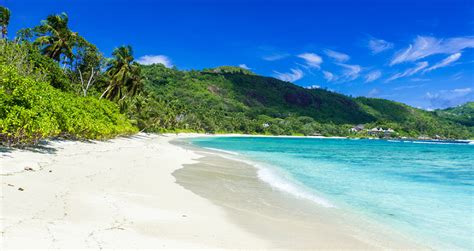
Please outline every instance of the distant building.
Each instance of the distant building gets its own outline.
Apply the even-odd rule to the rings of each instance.
[[[369,136],[386,136],[384,137],[390,136],[396,132],[391,128],[385,129],[381,128],[383,127],[377,128],[379,127],[373,127],[375,128],[365,130]],[[349,129],[350,132],[356,133],[360,132],[364,130],[364,125],[360,124],[356,126]]]
[[[391,135],[396,132],[393,129],[389,128],[385,130],[386,129],[380,128],[374,128],[367,130],[367,133],[372,136],[382,136],[380,135],[387,136],[391,136]]]
[[[368,129],[367,131],[369,135],[378,135],[383,132],[385,131],[381,128],[371,128],[373,129]]]
[[[351,132],[359,132],[363,130],[364,129],[364,125],[360,124],[350,129]]]
[[[384,130],[384,136],[391,136],[395,131],[393,129],[389,128],[390,129]]]

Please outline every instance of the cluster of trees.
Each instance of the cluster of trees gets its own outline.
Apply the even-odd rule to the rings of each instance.
[[[366,125],[371,128],[376,127],[391,128],[400,133],[398,136],[411,137],[425,136],[430,137],[457,138],[474,138],[474,126],[460,123],[454,119],[442,116],[436,111],[428,111],[414,108],[404,104],[392,101],[381,99],[360,97],[356,99],[362,108],[378,119]]]
[[[88,95],[90,89],[95,85],[97,90],[103,89],[99,98],[106,98],[110,100],[119,100],[136,94],[140,86],[140,67],[134,60],[132,46],[121,46],[115,49],[112,54],[113,58],[109,59],[105,58],[100,51],[77,32],[72,31],[68,25],[69,19],[66,13],[62,13],[55,15],[50,15],[37,26],[30,28],[25,28],[19,31],[13,42],[17,44],[22,44],[26,43],[31,45],[41,52],[41,54],[59,63],[65,71],[69,74],[71,84],[77,84],[73,86],[55,86],[64,90],[74,88],[84,96]],[[10,13],[7,8],[1,7],[0,13],[8,13],[0,16],[4,33],[2,35],[6,38]]]
[[[111,59],[105,58],[96,47],[81,36],[77,32],[71,31],[68,25],[69,18],[65,13],[49,16],[37,26],[20,30],[15,38],[11,40],[7,39],[10,11],[4,7],[0,7],[0,25],[2,29],[2,38],[0,42],[0,142],[4,144],[14,144],[33,143],[43,138],[56,136],[89,139],[97,139],[132,133],[138,130],[127,117],[120,113],[119,105],[127,97],[135,95],[140,89],[141,78],[140,67],[134,61],[131,46],[122,46],[115,49]]]
[[[10,16],[11,14],[9,9],[4,7],[0,6],[0,18],[1,34],[3,39],[5,39],[7,36],[7,30],[10,20]]]
[[[449,119],[463,125],[470,127],[474,127],[474,102],[469,102],[462,105],[442,110],[435,110],[434,113],[438,115],[437,116]]]
[[[0,143],[11,145],[34,143],[43,138],[54,137],[61,137],[79,139],[102,139],[115,136],[135,133],[137,130],[124,115],[120,113],[117,106],[109,101],[102,101],[93,97],[81,97],[74,94],[62,91],[53,87],[47,82],[39,81],[32,75],[25,75],[13,66],[9,66],[2,63],[0,69]]]

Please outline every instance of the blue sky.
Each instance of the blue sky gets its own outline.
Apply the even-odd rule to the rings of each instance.
[[[117,45],[132,44],[137,59],[143,63],[159,62],[182,69],[198,69],[227,65],[247,67],[258,74],[280,78],[302,86],[324,88],[354,96],[379,97],[403,102],[413,106],[428,109],[452,106],[468,101],[474,101],[474,0],[390,1],[337,1],[268,1],[169,0],[165,1],[139,0],[132,1],[118,0],[41,0],[0,0],[1,4],[11,8],[10,38],[19,28],[35,26],[49,14],[65,12],[69,15],[71,28],[95,44],[108,56]]]

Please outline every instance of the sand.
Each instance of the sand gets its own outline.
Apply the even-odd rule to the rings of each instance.
[[[359,231],[357,226],[346,224],[343,216],[323,210],[307,211],[312,214],[289,213],[288,209],[269,209],[261,199],[247,204],[255,197],[251,190],[232,194],[225,183],[212,183],[216,166],[227,166],[231,164],[218,157],[213,158],[209,154],[170,143],[176,139],[190,136],[139,134],[131,137],[99,142],[51,141],[34,150],[0,149],[1,201],[1,249],[29,248],[34,249],[66,248],[71,249],[96,248],[117,248],[124,249],[139,248],[186,249],[193,248],[220,249],[237,248],[250,249],[341,248],[378,249],[386,247],[405,248],[415,247],[409,242],[386,236]],[[273,190],[255,178],[255,172],[247,168],[238,174],[252,178],[246,180],[258,195],[272,201],[271,205],[284,205],[291,202],[298,208],[306,208],[307,204]],[[209,183],[216,184],[226,189],[215,187],[213,193],[208,193]],[[214,169],[207,169],[207,175],[202,174],[203,167],[214,165]],[[301,216],[312,218],[302,225]],[[192,169],[193,165],[200,165],[201,169]]]

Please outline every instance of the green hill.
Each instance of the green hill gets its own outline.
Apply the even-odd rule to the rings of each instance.
[[[460,106],[449,108],[442,110],[436,110],[435,112],[438,116],[443,117],[450,120],[455,121],[461,124],[468,126],[474,126],[474,102],[469,102],[465,104]]]
[[[196,131],[216,133],[225,132],[271,134],[336,135],[355,136],[365,136],[364,131],[354,134],[349,132],[350,128],[358,124],[365,124],[367,128],[377,127],[392,128],[397,132],[396,136],[440,136],[448,138],[473,138],[474,130],[472,126],[447,116],[441,116],[437,113],[414,108],[404,104],[383,99],[365,98],[354,98],[322,89],[308,89],[269,77],[258,76],[247,70],[228,66],[200,71],[182,71],[166,68],[161,65],[142,66],[145,93],[129,104],[128,114],[143,128],[150,131]]]

